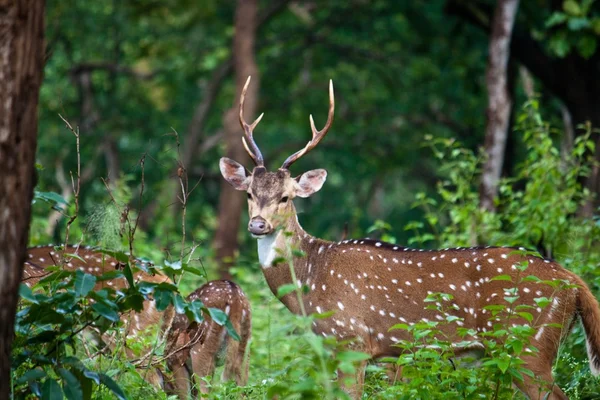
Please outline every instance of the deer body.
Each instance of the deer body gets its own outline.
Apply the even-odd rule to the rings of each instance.
[[[221,175],[236,189],[247,192],[250,220],[248,229],[258,240],[259,258],[267,283],[275,295],[282,284],[307,285],[311,290],[301,298],[308,313],[336,312],[330,318],[314,320],[313,328],[316,333],[354,340],[355,346],[375,358],[400,355],[400,349],[393,344],[409,338],[404,330],[387,331],[394,325],[399,323],[411,325],[421,321],[451,321],[440,326],[444,334],[456,343],[468,340],[471,344],[455,350],[457,354],[482,346],[479,335],[493,329],[496,319],[485,306],[506,303],[507,289],[516,287],[516,305],[531,305],[528,310],[539,328],[530,344],[540,351],[521,358],[543,383],[535,382],[529,377],[514,383],[532,399],[544,398],[557,399],[566,398],[560,389],[552,384],[551,369],[562,337],[566,335],[577,317],[581,317],[587,338],[587,345],[591,368],[595,374],[600,370],[600,310],[598,303],[582,280],[553,261],[527,255],[514,249],[497,247],[433,250],[418,250],[367,239],[330,242],[313,237],[305,232],[299,224],[292,198],[307,197],[320,189],[325,181],[327,171],[316,169],[292,179],[289,168],[293,162],[316,146],[325,135],[333,120],[333,90],[330,83],[330,109],[327,124],[323,130],[317,131],[311,116],[312,139],[305,148],[289,157],[276,172],[266,171],[260,151],[253,138],[253,130],[263,115],[250,125],[243,120],[244,89],[240,102],[240,121],[244,130],[243,143],[256,166],[251,173],[235,161],[223,157],[220,162]],[[531,275],[543,280],[561,280],[577,286],[558,291],[547,284],[521,279]],[[434,293],[447,293],[454,297],[436,302],[437,310],[426,309],[425,298]],[[281,299],[291,312],[301,313],[296,293],[289,293]],[[361,398],[364,363],[357,373],[357,387],[349,389],[356,398]],[[551,297],[552,303],[544,309],[537,307],[534,298]],[[473,329],[473,335],[462,338],[456,333],[459,327]],[[296,257],[288,249],[301,249],[306,257]],[[524,319],[511,319],[509,324],[530,324]],[[287,263],[291,258],[295,272],[295,280]],[[507,274],[511,282],[492,278]],[[561,328],[546,326],[551,323],[560,324]],[[524,272],[520,265],[528,265]]]
[[[190,322],[185,315],[174,313],[171,306],[163,313],[156,309],[154,300],[150,298],[144,301],[142,311],[137,313],[133,311],[120,315],[124,326],[125,343],[125,354],[131,361],[140,357],[127,348],[127,342],[148,333],[148,330],[160,324],[160,330],[167,335],[165,354],[167,354],[167,364],[174,375],[172,379],[165,375],[161,369],[153,367],[142,373],[146,380],[168,392],[177,394],[183,400],[194,394],[194,383],[199,384],[201,393],[206,393],[208,389],[203,381],[195,381],[193,373],[199,378],[212,375],[215,367],[215,361],[221,348],[227,344],[227,350],[223,380],[234,379],[241,386],[247,382],[248,373],[247,364],[243,363],[244,357],[251,334],[251,315],[248,300],[239,286],[229,281],[211,281],[198,288],[187,297],[187,301],[200,300],[207,307],[220,309],[227,314],[234,328],[240,334],[241,342],[228,338],[224,327],[217,324],[205,313],[202,323]],[[62,252],[56,251],[53,246],[41,246],[28,249],[28,255],[24,266],[23,283],[30,287],[49,274],[45,267],[57,265],[72,271],[79,270],[95,276],[99,276],[109,271],[123,268],[124,264],[109,256],[91,248],[74,246],[68,246],[64,253],[78,255],[81,259],[75,258],[63,259]],[[135,270],[134,280],[154,283],[171,282],[169,278],[161,274],[150,272],[151,263],[136,259],[136,264],[149,271]],[[129,287],[125,278],[115,278],[96,283],[94,290],[110,288],[118,291]],[[116,338],[105,335],[101,339],[111,347]],[[149,365],[148,361],[141,365]]]

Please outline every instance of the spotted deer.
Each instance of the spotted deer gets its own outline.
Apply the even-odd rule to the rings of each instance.
[[[591,370],[596,375],[600,369],[600,310],[597,301],[581,279],[555,262],[511,248],[496,247],[431,250],[415,249],[376,240],[361,239],[332,242],[312,236],[300,226],[293,200],[297,197],[305,198],[320,190],[326,180],[327,172],[317,168],[293,178],[290,171],[292,164],[315,147],[329,131],[334,118],[334,98],[332,81],[329,87],[329,111],[327,121],[323,129],[317,131],[311,114],[309,119],[313,137],[305,147],[288,157],[277,171],[267,171],[260,151],[253,137],[253,132],[263,115],[250,124],[245,121],[243,114],[245,92],[250,82],[249,77],[240,99],[239,118],[243,131],[242,142],[255,166],[250,173],[240,163],[227,158],[220,158],[220,169],[224,179],[236,189],[247,193],[249,214],[248,231],[258,242],[258,258],[268,285],[274,294],[284,284],[306,285],[311,290],[300,298],[307,313],[335,312],[330,318],[314,320],[313,329],[316,334],[332,335],[342,340],[353,340],[357,348],[369,354],[374,359],[401,354],[396,342],[409,338],[406,331],[388,329],[396,324],[412,325],[421,321],[445,321],[439,327],[455,343],[457,356],[483,347],[481,335],[492,329],[496,321],[486,306],[505,303],[506,289],[515,286],[518,298],[515,305],[533,305],[531,312],[538,329],[530,344],[539,351],[526,353],[521,359],[539,380],[526,376],[524,381],[514,381],[518,388],[531,398],[566,399],[565,395],[553,382],[551,370],[561,339],[568,333],[577,317],[581,318],[587,339],[587,347]],[[561,280],[574,285],[558,292],[550,285],[518,278],[533,275],[542,280]],[[453,299],[441,300],[436,305],[449,311],[427,309],[426,297],[438,292],[450,294]],[[353,397],[361,398],[365,361],[357,369],[356,383],[347,389]],[[302,307],[295,292],[282,296],[281,300],[291,312],[299,314]],[[537,307],[534,298],[551,297],[551,305],[545,308]],[[460,326],[476,332],[467,338],[458,337],[457,330]],[[507,275],[512,282],[494,279],[498,275]],[[511,319],[510,323],[527,324],[526,319]],[[294,278],[287,263],[292,260],[295,272]],[[306,256],[301,256],[289,249],[300,249]],[[472,344],[461,348],[466,339]]]
[[[188,399],[190,395],[194,396],[199,388],[201,393],[208,393],[208,387],[200,377],[212,376],[215,366],[215,361],[221,348],[226,346],[227,350],[223,375],[224,380],[234,379],[239,385],[246,385],[248,374],[248,365],[244,361],[251,333],[251,316],[249,302],[239,286],[229,281],[216,280],[208,282],[187,296],[187,301],[201,300],[206,307],[220,309],[227,314],[235,330],[240,335],[241,341],[229,339],[225,328],[212,320],[209,315],[204,314],[204,321],[200,323],[192,322],[183,314],[175,314],[170,306],[163,314],[157,310],[153,298],[146,299],[143,304],[143,311],[137,313],[133,311],[120,315],[124,326],[124,340],[126,356],[131,360],[136,360],[139,356],[127,348],[127,342],[148,333],[148,330],[161,324],[160,329],[166,333],[165,357],[172,376],[165,375],[161,368],[154,367],[140,374],[153,385],[173,394],[177,394],[180,399]],[[54,246],[41,246],[28,249],[22,281],[27,286],[32,287],[50,273],[45,267],[57,265],[66,270],[79,270],[95,276],[123,268],[125,264],[95,249],[81,246],[68,246],[64,252],[55,250]],[[136,260],[136,264],[140,267],[135,269],[133,276],[136,282],[142,281],[154,283],[171,282],[169,278],[157,272],[152,272],[152,264],[141,260]],[[97,282],[94,290],[109,288],[119,291],[127,288],[128,284],[124,276]],[[101,339],[110,346],[116,339],[105,334]],[[77,257],[67,256],[75,253]]]

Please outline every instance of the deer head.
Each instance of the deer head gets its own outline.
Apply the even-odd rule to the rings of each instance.
[[[251,174],[238,162],[225,157],[220,159],[220,170],[225,179],[237,190],[247,192],[250,219],[248,229],[254,237],[260,238],[271,234],[280,228],[289,215],[295,215],[295,209],[292,201],[296,196],[305,198],[320,190],[326,179],[327,173],[324,169],[317,169],[306,172],[292,179],[289,168],[294,162],[314,148],[325,136],[332,125],[334,113],[334,100],[333,85],[330,80],[329,91],[330,102],[328,118],[325,127],[319,132],[316,128],[311,114],[310,121],[313,137],[304,148],[288,157],[277,171],[273,172],[267,171],[264,165],[263,157],[253,137],[253,130],[265,114],[261,114],[252,124],[246,123],[243,116],[244,99],[250,80],[250,76],[243,89],[240,101],[239,119],[244,131],[242,140],[246,150],[256,165]]]

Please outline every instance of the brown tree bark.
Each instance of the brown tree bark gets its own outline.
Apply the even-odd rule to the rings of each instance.
[[[45,2],[41,0],[0,0],[0,399],[10,398],[10,356],[16,307],[18,294],[28,237],[34,181],[34,168],[37,128],[37,109],[40,85],[42,80],[45,46],[44,41],[44,18]]]
[[[248,76],[252,76],[252,82],[246,94],[244,115],[248,121],[255,116],[260,82],[254,54],[254,48],[256,28],[257,0],[238,0],[235,16],[235,33],[233,43],[234,66],[236,85],[236,95],[233,107],[226,111],[223,118],[226,149],[226,156],[239,161],[246,159],[247,155],[243,147],[241,139],[241,129],[238,116],[239,110],[239,98],[245,82]],[[236,191],[222,179],[218,210],[218,227],[215,234],[214,245],[216,257],[219,263],[219,274],[221,278],[226,279],[230,278],[229,268],[233,261],[238,248],[238,234],[242,210],[245,200],[243,193]]]
[[[485,209],[491,211],[495,210],[494,201],[498,188],[498,184],[501,174],[508,132],[512,102],[508,86],[508,62],[510,54],[510,42],[515,19],[518,8],[519,0],[498,0],[492,23],[492,29],[490,38],[487,77],[488,98],[487,121],[484,146],[488,157],[483,168],[480,189],[480,206]]]

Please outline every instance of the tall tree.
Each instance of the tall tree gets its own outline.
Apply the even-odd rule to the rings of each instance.
[[[596,77],[600,74],[600,51],[597,50],[596,41],[584,40],[590,37],[583,29],[568,33],[575,35],[577,43],[594,43],[578,51],[565,40],[550,40],[550,45],[539,39],[539,32],[547,26],[568,38],[562,26],[578,26],[567,24],[571,18],[580,22],[586,17],[573,12],[567,7],[565,11],[565,3],[574,4],[574,2],[548,1],[534,5],[527,3],[528,8],[523,7],[523,16],[513,30],[513,39],[510,44],[512,56],[526,67],[542,84],[550,92],[560,99],[570,112],[575,126],[590,121],[593,127],[600,127],[600,83]],[[460,0],[446,0],[446,12],[456,16],[478,28],[490,33],[492,29],[491,20],[494,11],[487,1],[479,0],[468,1]],[[586,187],[596,195],[596,199],[587,203],[580,212],[589,217],[600,203],[600,167],[594,165],[586,182]],[[600,134],[596,133],[594,137],[596,143],[595,158],[600,161]],[[588,2],[588,8],[597,14],[600,10],[598,3]],[[550,24],[554,15],[561,15],[561,24],[555,25]],[[536,20],[546,16],[541,22]],[[576,36],[579,31],[582,36]]]
[[[45,2],[41,0],[0,0],[0,306],[0,398],[8,399],[10,395],[10,351],[13,335],[13,327],[19,286],[28,238],[34,180],[34,166],[37,130],[37,111],[39,90],[43,75],[44,53],[44,18]]]
[[[239,100],[243,87],[248,76],[252,76],[252,82],[246,94],[245,105],[245,114],[249,120],[255,114],[258,97],[259,81],[258,70],[255,59],[254,48],[256,28],[257,0],[238,0],[235,16],[235,33],[233,43],[233,50],[236,87],[236,95],[233,107],[226,111],[223,119],[226,150],[226,156],[232,159],[244,159],[246,154],[241,141],[241,129],[239,121]],[[230,278],[229,268],[238,248],[238,234],[241,216],[245,200],[243,195],[235,190],[223,180],[221,186],[218,208],[218,227],[215,235],[214,244],[217,259],[220,265],[218,274],[223,278]]]
[[[487,121],[484,146],[487,154],[487,159],[483,168],[480,190],[480,201],[481,207],[490,211],[494,210],[494,197],[496,196],[503,163],[509,126],[512,101],[508,88],[508,75],[507,70],[510,53],[510,42],[515,19],[518,8],[519,0],[498,0],[492,23],[492,29],[490,38],[487,75],[488,103],[486,115]]]

